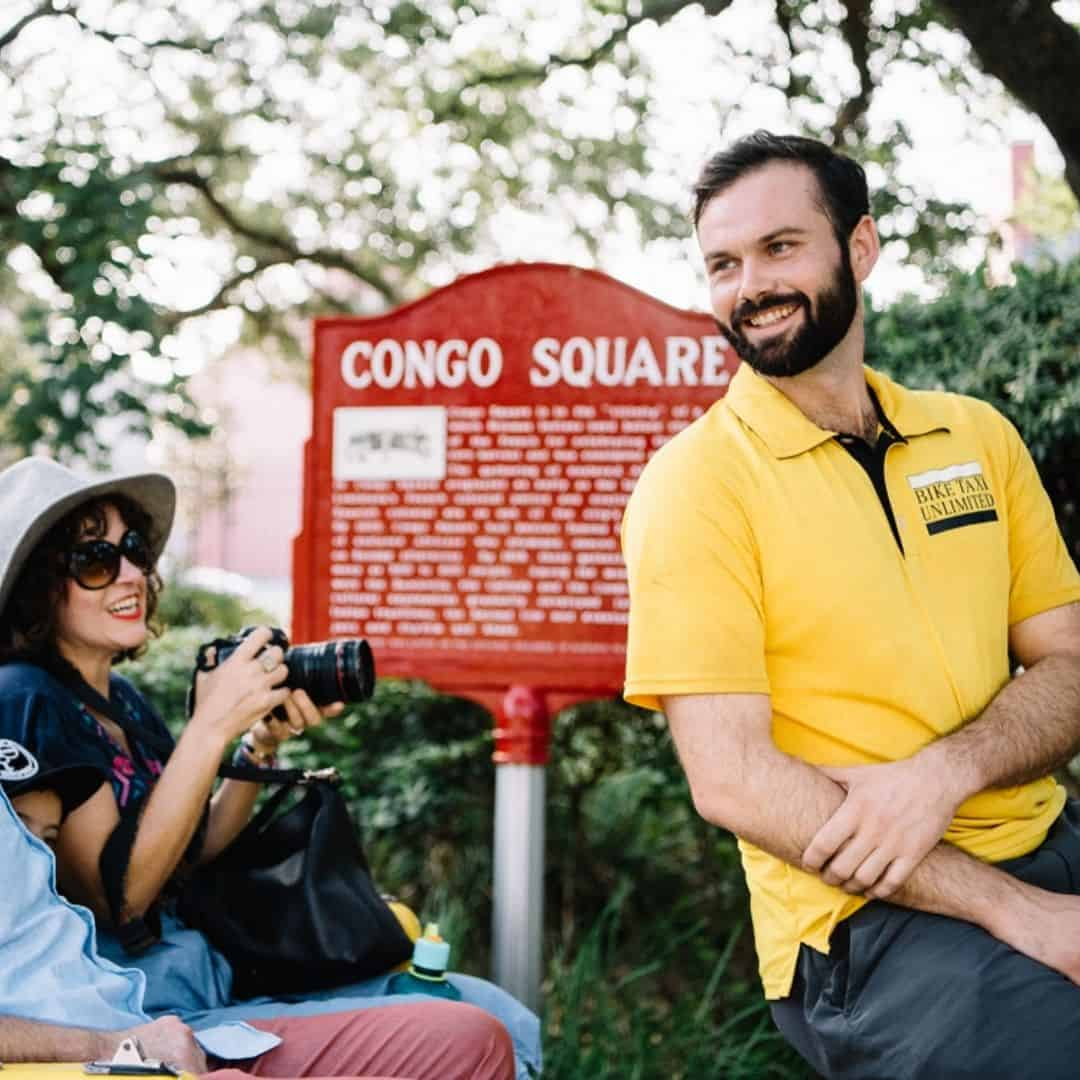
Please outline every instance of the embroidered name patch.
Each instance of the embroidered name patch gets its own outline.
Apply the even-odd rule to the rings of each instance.
[[[994,495],[983,474],[980,462],[971,461],[907,476],[909,483],[915,495],[921,517],[931,535],[970,525],[998,520]]]
[[[37,774],[39,767],[37,760],[26,748],[12,739],[0,739],[0,781],[13,782],[27,779]]]

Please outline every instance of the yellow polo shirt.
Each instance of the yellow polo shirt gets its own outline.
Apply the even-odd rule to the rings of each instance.
[[[814,764],[848,765],[902,759],[979,714],[1010,677],[1008,628],[1023,619],[1080,598],[1080,578],[1066,550],[1033,462],[1013,426],[988,404],[958,395],[906,390],[870,368],[864,371],[885,415],[902,438],[885,452],[884,479],[897,530],[895,535],[869,475],[832,434],[815,426],[782,394],[743,364],[724,398],[656,453],[642,473],[623,518],[622,541],[631,589],[625,698],[658,710],[660,694],[761,693],[771,695],[773,738],[780,749]],[[789,993],[800,942],[826,953],[832,928],[865,903],[741,840],[762,981],[770,999]],[[979,858],[996,861],[1024,854],[1039,845],[1064,804],[1065,793],[1051,777],[1021,786],[981,793],[963,803],[944,838]]]

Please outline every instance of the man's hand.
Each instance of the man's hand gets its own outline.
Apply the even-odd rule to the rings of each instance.
[[[195,1038],[192,1030],[175,1016],[167,1016],[113,1035],[117,1046],[123,1038],[132,1037],[137,1038],[145,1056],[167,1062],[183,1070],[199,1074],[206,1072],[207,1064],[205,1055]],[[111,1057],[115,1047],[106,1057]]]
[[[815,835],[802,855],[803,868],[817,873],[829,884],[875,899],[884,899],[897,890],[941,839],[966,793],[956,789],[953,776],[943,775],[936,758],[921,754],[895,762],[875,765],[819,768],[845,790],[845,800]]]

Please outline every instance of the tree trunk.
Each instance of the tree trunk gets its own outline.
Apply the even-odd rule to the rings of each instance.
[[[1077,90],[1080,73],[1080,32],[1053,12],[1050,0],[935,0],[940,12],[968,39],[982,69],[1000,80],[1017,100],[1041,119],[1055,140],[1065,160],[1067,183],[1080,201],[1080,95]]]

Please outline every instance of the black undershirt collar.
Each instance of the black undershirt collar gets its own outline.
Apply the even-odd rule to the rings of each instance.
[[[893,444],[907,442],[885,414],[873,389],[867,388],[881,427],[878,437],[873,445],[858,436],[839,432],[834,438],[862,467],[870,479],[884,512],[891,531],[901,553],[905,554],[903,545],[889,497],[884,470],[886,453]]]

